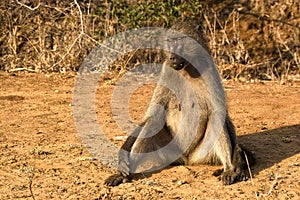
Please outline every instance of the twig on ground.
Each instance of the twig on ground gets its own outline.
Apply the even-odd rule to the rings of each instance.
[[[36,70],[34,70],[26,68],[13,68],[15,69],[10,69],[9,72],[23,71],[36,72]]]
[[[273,190],[278,184],[278,178],[280,177],[276,172],[275,177],[275,178],[272,185],[271,186],[267,194],[266,195],[266,196],[270,196],[272,194]]]
[[[22,3],[17,0],[16,1],[17,3],[22,6],[28,8],[26,9],[31,9],[29,10],[33,11],[39,8],[40,4],[40,1],[39,3],[36,7],[32,8],[31,7],[26,5]]]
[[[35,199],[32,188],[33,181],[34,175],[35,177],[35,171],[33,167],[32,172],[32,173],[30,177],[29,178],[29,188],[32,199],[35,200]]]
[[[254,185],[252,173],[250,168],[250,164],[249,163],[248,158],[245,152],[243,152],[245,156],[246,161],[249,173],[251,182],[252,184],[253,187]],[[258,199],[258,195],[256,191],[255,194],[256,199]]]

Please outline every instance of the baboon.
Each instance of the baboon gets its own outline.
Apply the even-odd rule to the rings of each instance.
[[[171,28],[176,32],[170,32],[164,39],[164,43],[169,52],[166,52],[166,58],[159,76],[159,80],[157,85],[154,90],[149,106],[142,122],[127,139],[119,151],[118,173],[107,178],[105,184],[109,186],[115,186],[130,179],[134,173],[144,172],[156,170],[171,164],[171,165],[222,164],[224,169],[215,173],[224,184],[228,185],[237,181],[246,180],[249,175],[246,159],[247,157],[250,165],[254,164],[254,157],[250,152],[239,146],[236,142],[236,134],[232,122],[227,113],[224,91],[219,75],[210,55],[205,41],[201,32],[193,25],[185,23],[180,23]],[[195,46],[193,42],[197,42],[202,47]],[[177,35],[178,32],[185,33]]]

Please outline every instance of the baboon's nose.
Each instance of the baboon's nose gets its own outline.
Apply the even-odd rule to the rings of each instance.
[[[171,62],[172,61],[175,61],[176,59],[175,55],[172,54],[170,57]]]

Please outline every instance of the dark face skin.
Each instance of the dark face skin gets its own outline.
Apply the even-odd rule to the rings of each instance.
[[[167,58],[166,58],[168,65],[176,70],[180,70],[182,69],[188,64],[186,60],[180,56],[184,54],[185,39],[186,41],[185,37],[175,37],[171,38],[168,38],[166,42],[168,49],[171,49],[169,50],[177,53],[171,53],[173,52],[167,53]]]
[[[184,60],[181,56],[176,55],[178,54],[171,53],[168,59],[170,60],[168,61],[170,66],[176,70],[180,70],[183,69],[186,64],[185,58]]]

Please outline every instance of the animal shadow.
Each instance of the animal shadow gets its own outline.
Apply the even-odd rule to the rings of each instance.
[[[248,149],[254,152],[256,160],[256,164],[252,167],[254,174],[256,174],[261,171],[270,167],[277,163],[279,163],[283,160],[290,157],[300,153],[300,123],[299,125],[295,125],[283,127],[276,129],[259,132],[241,136],[238,136],[238,142],[240,143]]]

